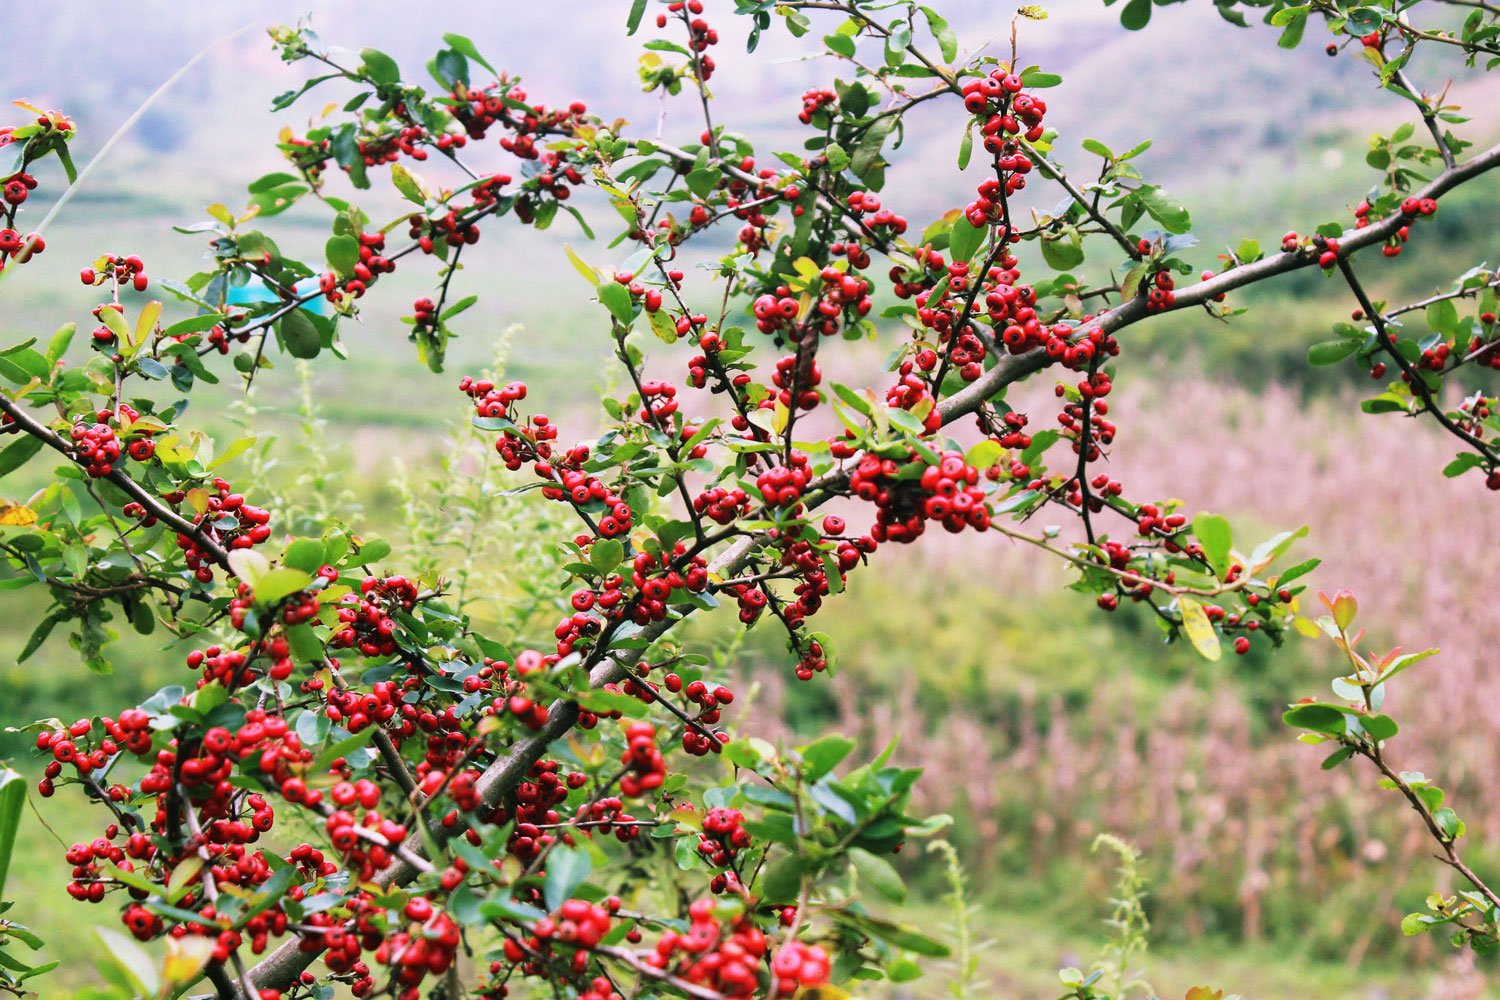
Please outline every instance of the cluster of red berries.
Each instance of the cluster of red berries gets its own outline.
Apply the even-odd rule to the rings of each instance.
[[[816,387],[822,383],[822,370],[815,359],[800,358],[796,355],[787,355],[777,360],[772,373],[772,384],[778,391],[760,404],[765,409],[768,402],[778,402],[789,410],[812,410],[821,401]]]
[[[18,264],[25,263],[45,250],[45,242],[40,234],[34,233],[23,235],[15,229],[8,227],[0,227],[0,272],[12,261]]]
[[[715,486],[707,489],[696,496],[693,501],[694,510],[718,524],[726,526],[749,511],[750,501],[748,494],[744,490],[737,487],[730,488]]]
[[[394,985],[392,995],[398,1000],[418,1000],[420,993],[419,986],[426,976],[439,976],[445,973],[455,960],[462,937],[459,927],[447,913],[435,911],[427,898],[418,896],[410,900],[402,912],[413,925],[409,931],[398,931],[385,938],[374,951],[375,961],[392,967]]]
[[[246,549],[265,542],[271,535],[269,511],[246,503],[243,496],[233,492],[230,482],[216,477],[211,482],[218,495],[210,495],[203,501],[205,509],[193,519],[199,532],[229,549]],[[201,546],[197,537],[179,532],[177,541],[189,568],[194,570],[196,579],[204,583],[212,582],[213,556]],[[170,503],[181,503],[187,492],[178,490],[165,494],[163,498]],[[144,514],[142,509],[133,516]]]
[[[349,277],[341,280],[340,275],[333,271],[326,272],[320,277],[319,284],[320,290],[329,301],[336,304],[342,302],[345,295],[358,299],[380,275],[394,272],[396,265],[395,261],[380,254],[385,244],[385,234],[379,231],[372,233],[359,233],[358,238],[358,260],[353,266]]]
[[[744,817],[740,810],[723,807],[710,809],[703,817],[701,838],[697,848],[698,853],[716,867],[725,867],[732,863],[739,851],[749,846],[751,841],[750,835],[743,825]]]
[[[109,417],[105,417],[98,422],[90,424],[82,421],[73,424],[70,433],[76,460],[84,466],[88,476],[96,478],[108,476],[113,470],[113,463],[119,460],[122,449],[114,429],[105,421]]]
[[[38,786],[39,794],[48,797],[54,792],[54,781],[61,773],[64,765],[70,766],[78,776],[85,778],[104,766],[118,750],[118,744],[123,741],[107,727],[110,734],[90,750],[88,746],[92,724],[90,720],[82,719],[65,728],[39,733],[36,740],[36,749],[51,753],[53,759],[47,764]],[[129,746],[136,752],[150,752],[151,734],[147,726],[142,726],[145,735],[132,738]],[[126,735],[123,727],[120,735]]]
[[[856,497],[877,504],[877,519],[869,534],[878,542],[888,541],[910,543],[925,532],[927,520],[938,521],[949,532],[958,532],[968,527],[983,531],[989,528],[990,515],[984,490],[978,486],[980,471],[967,464],[961,452],[944,451],[937,465],[929,465],[913,450],[905,463],[870,455],[862,457],[851,474],[851,489]],[[914,479],[902,475],[903,467],[919,462],[924,466],[920,475]]]
[[[142,260],[138,255],[119,256],[112,254],[104,254],[95,266],[83,268],[80,272],[80,280],[86,286],[93,287],[110,280],[118,287],[129,285],[137,292],[144,292],[150,283]]]
[[[756,486],[763,501],[770,506],[791,508],[800,503],[803,492],[812,480],[807,455],[799,450],[792,450],[789,464],[772,466],[757,476]]]
[[[5,180],[0,186],[0,196],[9,206],[19,206],[26,201],[31,191],[38,187],[38,180],[33,176],[23,172],[18,172]]]
[[[798,120],[804,124],[811,124],[813,116],[819,113],[823,108],[832,106],[838,102],[837,94],[831,90],[815,88],[805,91],[801,98],[802,109],[797,116]]]
[[[1146,296],[1146,307],[1149,312],[1163,312],[1175,306],[1175,282],[1171,272],[1163,270],[1156,273],[1148,288]]]
[[[648,722],[637,721],[625,726],[626,747],[621,756],[621,763],[626,765],[627,773],[619,780],[622,794],[635,797],[660,787],[666,776],[666,766],[660,750],[656,745],[656,728]]]
[[[364,656],[389,656],[398,649],[394,636],[396,625],[392,615],[396,612],[410,612],[417,602],[418,592],[416,582],[402,576],[367,577],[361,581],[359,594],[345,594],[338,603],[339,626],[329,638],[330,648],[356,648]],[[319,569],[319,575],[329,580],[325,572],[331,566]],[[330,581],[338,577],[335,571]]]

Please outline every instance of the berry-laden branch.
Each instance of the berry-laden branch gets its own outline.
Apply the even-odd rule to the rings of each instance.
[[[44,797],[75,784],[109,808],[106,831],[69,847],[70,895],[123,901],[121,920],[136,940],[185,939],[209,949],[203,974],[222,997],[298,1000],[341,984],[357,995],[501,997],[513,987],[595,1000],[619,1000],[644,986],[711,1000],[790,996],[908,952],[942,955],[945,944],[878,911],[905,893],[889,857],[936,827],[909,814],[915,772],[883,756],[853,767],[841,737],[787,750],[739,733],[725,717],[737,644],[676,627],[732,597],[741,625],[768,622],[800,681],[836,668],[835,640],[813,622],[880,550],[934,533],[994,533],[1059,558],[1104,612],[1131,601],[1208,659],[1283,640],[1314,559],[1285,570],[1278,561],[1306,529],[1247,546],[1221,516],[1126,494],[1104,464],[1119,432],[1109,396],[1129,370],[1118,332],[1154,314],[1199,305],[1218,320],[1226,293],[1307,266],[1342,270],[1387,350],[1406,350],[1354,278],[1349,256],[1379,242],[1392,258],[1438,197],[1500,164],[1500,146],[1461,161],[1462,141],[1410,154],[1443,172],[1405,200],[1411,171],[1393,162],[1351,232],[1287,239],[1278,255],[1235,251],[1226,270],[1180,290],[1189,215],[1122,155],[1106,151],[1098,182],[1080,188],[1056,162],[1042,89],[1058,78],[1021,65],[1015,29],[1009,59],[967,58],[937,12],[900,0],[879,13],[855,2],[741,3],[754,43],[776,18],[813,39],[811,17],[837,16],[822,45],[851,76],[802,93],[800,151],[757,151],[712,102],[714,26],[704,0],[669,0],[655,39],[639,65],[646,91],[690,92],[696,142],[635,139],[579,101],[547,106],[455,34],[428,64],[433,91],[374,48],[334,59],[305,27],[271,30],[278,52],[322,74],[275,102],[280,109],[328,79],[359,93],[279,144],[288,166],[251,183],[246,211],[210,208],[208,267],[171,289],[197,313],[172,322],[154,302],[127,324],[122,295],[97,307],[90,362],[67,364],[68,338],[0,350],[0,376],[22,389],[3,398],[6,474],[49,447],[77,463],[26,502],[4,505],[6,579],[44,583],[54,600],[22,660],[63,620],[90,666],[107,667],[108,615],[198,638],[184,660],[193,680],[108,716],[37,724]],[[628,388],[600,400],[609,421],[591,441],[562,445],[557,420],[528,409],[526,384],[466,375],[459,383],[471,426],[491,436],[499,465],[532,481],[503,493],[513,506],[558,504],[512,555],[494,592],[526,595],[470,617],[492,549],[520,532],[479,515],[450,541],[466,563],[455,609],[438,558],[366,538],[323,516],[286,518],[308,534],[294,538],[214,471],[255,445],[253,437],[217,447],[149,390],[151,381],[201,400],[228,353],[245,386],[269,376],[275,351],[306,361],[360,349],[337,332],[392,271],[432,261],[434,287],[406,316],[420,363],[437,371],[469,305],[464,276],[484,266],[480,227],[546,227],[603,199],[622,218],[623,262],[605,269],[568,250],[594,299],[580,328],[610,344]],[[972,198],[922,227],[911,225],[885,175],[916,116],[939,110],[939,95],[963,101],[961,160],[988,158]],[[66,148],[60,117],[44,114],[0,140],[23,143],[0,234],[0,263],[22,264],[41,249],[13,229],[40,165]],[[304,197],[333,213],[321,260],[303,261],[257,228]],[[833,380],[862,368],[845,343],[879,338],[900,326],[885,376],[870,386]],[[1052,368],[1056,426],[1015,409],[1006,389]],[[88,287],[150,284],[138,257],[105,253],[79,275]],[[1493,324],[1488,273],[1466,275],[1480,322],[1448,325],[1477,357]],[[388,181],[409,205],[395,220],[373,220],[345,196]],[[1455,829],[1416,779],[1396,772],[1396,785],[1452,843]],[[1031,173],[1059,183],[1070,199],[1054,218],[1026,203]],[[1079,270],[1096,246],[1125,255],[1124,275],[1086,283]],[[503,943],[466,983],[459,954],[498,933]],[[1045,511],[1067,512],[1078,536],[1025,527]],[[107,778],[127,752],[141,764],[137,781]],[[1374,149],[1402,159],[1412,124]],[[818,407],[835,410],[837,433],[813,432]],[[62,422],[43,425],[30,404],[53,404]],[[157,614],[140,599],[151,588],[171,597]],[[629,31],[638,30],[648,5],[632,2]],[[410,558],[423,571],[406,577],[388,567]]]

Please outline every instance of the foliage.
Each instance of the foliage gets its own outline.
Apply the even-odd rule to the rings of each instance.
[[[812,620],[880,550],[945,532],[993,532],[1059,559],[1103,613],[1129,601],[1211,663],[1316,628],[1299,610],[1311,558],[1285,558],[1307,529],[1285,530],[1252,547],[1224,516],[1126,493],[1103,466],[1119,432],[1109,406],[1124,329],[1188,308],[1230,322],[1230,292],[1303,269],[1340,277],[1360,310],[1308,359],[1402,374],[1363,409],[1428,416],[1465,446],[1447,474],[1478,468],[1500,490],[1492,399],[1477,394],[1452,410],[1441,399],[1446,375],[1500,366],[1494,272],[1479,265],[1438,296],[1397,308],[1370,300],[1351,262],[1364,249],[1395,258],[1447,193],[1500,164],[1500,146],[1468,156],[1445,95],[1425,96],[1404,74],[1417,44],[1495,55],[1496,11],[1476,7],[1459,34],[1347,4],[1272,5],[1287,48],[1315,16],[1374,65],[1381,86],[1415,106],[1432,145],[1408,122],[1372,143],[1367,162],[1381,175],[1347,230],[1332,219],[1268,252],[1246,239],[1192,285],[1190,210],[1138,166],[1149,139],[1121,152],[1087,139],[1093,181],[1079,182],[1056,160],[1043,91],[1061,78],[1020,58],[1026,8],[1016,18],[1008,57],[966,53],[938,11],[911,3],[738,1],[751,52],[773,27],[816,37],[843,77],[803,94],[804,151],[761,153],[715,117],[710,84],[718,35],[697,1],[633,2],[626,31],[672,30],[644,44],[642,87],[696,97],[704,123],[697,140],[673,146],[574,103],[547,106],[455,33],[425,67],[437,88],[415,83],[388,54],[366,47],[355,63],[303,25],[270,29],[279,56],[318,74],[272,103],[284,111],[309,92],[342,89],[305,133],[281,132],[286,168],[251,181],[243,210],[216,204],[184,233],[208,241],[210,265],[180,283],[150,278],[139,256],[105,252],[80,272],[85,286],[104,289],[84,365],[67,363],[75,327],[0,349],[1,477],[62,457],[38,492],[0,506],[1,588],[44,590],[51,602],[17,659],[25,663],[62,625],[81,661],[107,676],[118,625],[186,644],[187,682],[71,723],[49,718],[26,726],[49,761],[38,793],[77,792],[107,811],[103,834],[67,849],[75,899],[119,904],[124,930],[97,929],[113,960],[96,995],[183,996],[204,980],[221,999],[328,997],[339,983],[358,995],[538,995],[840,996],[868,981],[905,982],[954,946],[893,915],[908,891],[890,856],[949,823],[912,807],[920,769],[899,764],[895,742],[864,763],[840,733],[791,747],[727,728],[725,656],[676,629],[734,598],[740,624],[776,632],[800,681],[837,672],[838,651]],[[437,285],[406,317],[417,364],[438,373],[475,297],[455,292],[485,225],[547,228],[568,214],[590,241],[607,216],[570,203],[592,191],[617,232],[608,249],[568,250],[618,362],[622,388],[601,392],[610,426],[595,440],[567,446],[522,383],[464,375],[455,402],[521,485],[503,490],[457,439],[429,506],[407,485],[400,493],[416,551],[399,572],[392,543],[360,534],[319,451],[315,400],[304,402],[306,504],[259,489],[267,453],[253,407],[241,407],[245,436],[217,443],[189,420],[190,402],[273,377],[276,357],[322,363],[359,349],[345,334],[388,273],[428,262]],[[1493,950],[1500,902],[1455,851],[1465,828],[1428,780],[1384,765],[1383,684],[1422,655],[1368,660],[1354,651],[1352,598],[1339,594],[1325,623],[1355,667],[1330,702],[1294,705],[1285,720],[1339,746],[1324,767],[1365,756],[1408,801],[1473,891],[1435,899],[1410,926],[1454,925],[1455,943]],[[919,229],[883,202],[887,171],[913,121],[953,97],[964,107],[957,165],[986,165],[974,199]],[[0,134],[9,155],[0,259],[8,281],[46,246],[14,227],[50,156],[76,186],[67,116],[21,105],[34,118]],[[1126,972],[1146,930],[1133,850],[1122,853],[1113,950],[1092,974],[1063,970],[1068,997],[1120,999],[1145,986]],[[304,202],[332,215],[321,259],[301,260],[259,226]],[[883,388],[824,378],[854,367],[842,342],[891,341]],[[1058,426],[1041,430],[1006,397],[1052,378]],[[547,511],[520,539],[487,533],[501,500]],[[386,181],[411,207],[380,225],[350,199]],[[954,874],[960,996],[974,971],[961,882]],[[495,133],[520,178],[469,162]],[[20,797],[0,790],[0,857],[7,857]],[[1041,179],[1067,197],[1045,212],[1020,194]],[[686,355],[684,386],[647,374],[654,362]],[[141,295],[155,286],[181,303],[180,319]],[[1075,534],[1027,525],[1041,513],[1067,517]],[[1142,28],[1152,5],[1129,0],[1121,20]],[[625,242],[634,250],[614,268],[590,263]],[[737,226],[729,253],[698,237]],[[1401,317],[1421,309],[1428,333],[1410,336]],[[13,992],[35,971],[8,957]],[[20,925],[6,924],[6,942],[36,943]],[[135,942],[166,940],[162,964]]]

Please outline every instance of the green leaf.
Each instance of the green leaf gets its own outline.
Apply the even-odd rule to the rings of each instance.
[[[472,41],[467,37],[454,33],[446,33],[443,37],[446,44],[494,74],[498,75],[496,70],[480,53]],[[644,0],[640,0],[637,5],[638,7],[643,5]]]
[[[1066,271],[1078,266],[1084,259],[1084,252],[1076,232],[1070,236],[1066,234],[1057,239],[1041,239],[1040,248],[1042,255],[1048,266],[1057,271]]]
[[[1429,305],[1424,312],[1424,317],[1426,324],[1432,332],[1444,335],[1450,335],[1456,332],[1459,320],[1457,309],[1452,299],[1444,299]]]
[[[580,849],[562,846],[553,848],[546,860],[546,875],[543,887],[543,894],[548,911],[556,911],[567,899],[571,898],[578,887],[591,873],[593,865],[590,855]]]
[[[155,963],[149,954],[134,941],[122,934],[108,928],[96,927],[94,932],[109,951],[118,966],[143,996],[153,996],[158,992],[160,985]]]
[[[325,242],[325,257],[331,268],[341,277],[347,279],[353,275],[355,266],[360,262],[359,243],[355,237],[348,235],[334,235]]]
[[[855,847],[849,850],[849,858],[861,878],[880,894],[895,903],[905,903],[907,894],[905,885],[895,869],[888,861],[861,848]]]
[[[824,37],[824,43],[829,51],[846,58],[853,57],[856,51],[856,44],[850,36],[841,34],[831,34]]]
[[[1382,714],[1362,720],[1362,726],[1367,734],[1374,740],[1383,741],[1391,738],[1398,734],[1399,728],[1396,722],[1391,717]]]
[[[812,743],[799,749],[803,762],[802,773],[803,781],[808,784],[813,784],[826,775],[853,750],[855,743],[842,735],[836,733],[827,735]]]
[[[1203,547],[1205,556],[1219,578],[1224,579],[1230,566],[1230,553],[1233,543],[1232,529],[1228,521],[1223,516],[1207,513],[1200,513],[1193,518],[1193,532]]]
[[[1342,339],[1317,343],[1308,348],[1308,360],[1310,364],[1317,366],[1325,366],[1335,364],[1358,351],[1363,343],[1359,340],[1349,339]]]
[[[361,68],[365,75],[379,84],[393,84],[399,82],[400,72],[398,65],[394,59],[382,51],[372,48],[364,48],[361,52],[363,63]]]
[[[633,316],[631,297],[628,289],[613,279],[605,279],[596,288],[599,299],[621,324],[628,326],[632,323]]]
[[[4,888],[21,816],[26,800],[26,779],[20,774],[5,767],[0,773],[0,900],[4,899]]]
[[[589,550],[589,563],[601,575],[606,575],[613,571],[620,563],[624,556],[624,546],[618,539],[608,538],[602,538],[592,543]]]
[[[851,157],[850,170],[863,180],[868,180],[867,175],[877,162],[883,144],[898,120],[896,115],[887,115],[874,120],[866,131]]]
[[[1029,88],[1039,89],[1057,86],[1063,82],[1062,76],[1052,73],[1042,72],[1038,70],[1028,70],[1021,75],[1022,84]]]
[[[957,56],[957,36],[950,28],[947,21],[930,8],[924,6],[920,8],[926,19],[930,30],[939,47],[945,61],[951,63]]]
[[[1344,712],[1332,706],[1320,704],[1301,704],[1292,707],[1283,713],[1283,721],[1289,725],[1310,730],[1328,735],[1341,735],[1347,731],[1347,722]]]
[[[959,170],[966,170],[972,157],[973,143],[973,121],[970,121],[966,128],[960,147],[957,163]]]
[[[280,338],[285,349],[293,358],[310,359],[318,355],[322,346],[322,340],[317,328],[307,313],[302,308],[294,308],[283,316],[279,322]]]
[[[41,450],[43,446],[43,439],[24,434],[0,451],[0,478],[18,469]]]
[[[1336,750],[1323,760],[1320,765],[1321,769],[1326,770],[1331,770],[1335,768],[1353,755],[1354,751],[1352,747],[1345,746]]]
[[[1293,20],[1287,24],[1278,40],[1278,46],[1287,49],[1296,48],[1303,37],[1308,20],[1304,17]]]
[[[1485,460],[1475,452],[1466,452],[1458,455],[1442,469],[1444,477],[1452,478],[1460,475],[1472,468],[1483,466]],[[4,455],[0,452],[0,466],[4,461]]]
[[[1152,0],[1129,0],[1121,14],[1121,24],[1128,30],[1135,31],[1144,28],[1149,21],[1151,16]]]
[[[787,854],[771,864],[754,886],[764,903],[777,903],[795,900],[800,893],[803,878],[814,865],[810,858],[800,854]]]
[[[291,542],[284,552],[281,562],[283,566],[303,571],[308,574],[315,573],[324,562],[325,545],[320,539],[298,538]]]
[[[1177,234],[1186,233],[1191,227],[1190,215],[1186,208],[1160,188],[1147,186],[1140,189],[1137,193],[1142,205],[1148,213],[1170,233]]]
[[[647,0],[635,0],[627,16],[627,35],[633,35],[638,29],[647,6]]]
[[[975,253],[988,237],[988,227],[977,228],[972,225],[964,214],[960,213],[954,223],[949,244],[953,262],[966,262],[972,259]]]

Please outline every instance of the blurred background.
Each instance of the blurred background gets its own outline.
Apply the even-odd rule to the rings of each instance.
[[[898,759],[926,767],[921,807],[955,816],[951,836],[970,875],[985,997],[1053,997],[1058,966],[1091,962],[1100,942],[1111,862],[1088,851],[1096,833],[1113,832],[1144,852],[1153,932],[1145,974],[1163,997],[1204,982],[1249,996],[1411,1000],[1493,997],[1494,964],[1457,958],[1440,938],[1401,939],[1399,918],[1448,881],[1416,821],[1354,767],[1327,774],[1279,721],[1285,702],[1322,692],[1337,669],[1330,644],[1293,637],[1284,650],[1207,664],[1127,608],[1109,617],[1066,590],[1060,569],[994,538],[882,554],[818,620],[841,650],[838,677],[798,686],[775,633],[760,629],[732,651],[732,668],[758,687],[745,711],[760,730],[802,736],[835,729],[860,737],[869,754],[899,733]],[[1318,273],[1302,273],[1236,296],[1251,312],[1229,324],[1178,314],[1129,330],[1119,367],[1111,473],[1135,499],[1174,497],[1231,516],[1247,543],[1306,523],[1311,533],[1297,551],[1323,557],[1314,587],[1356,589],[1376,643],[1445,650],[1389,708],[1403,723],[1400,766],[1438,776],[1470,826],[1470,861],[1482,872],[1500,870],[1500,741],[1495,737],[1500,519],[1479,478],[1443,479],[1452,448],[1424,424],[1357,412],[1367,382],[1350,368],[1309,369],[1304,355],[1353,304]],[[0,344],[89,320],[76,270],[102,252],[142,253],[153,276],[180,278],[198,268],[205,241],[176,233],[213,201],[240,208],[246,183],[280,166],[276,132],[303,129],[329,98],[317,94],[274,116],[270,99],[305,79],[271,52],[264,25],[307,15],[329,45],[384,48],[414,81],[446,30],[468,35],[494,64],[522,75],[531,97],[631,119],[635,133],[691,141],[701,128],[693,98],[641,94],[635,71],[641,38],[624,38],[625,0],[552,3],[380,1],[8,4],[0,93],[74,116],[80,165],[178,66],[225,34],[112,151],[47,234],[46,254],[0,284]],[[599,266],[624,260],[562,218],[547,233],[490,237],[468,254],[454,294],[478,294],[442,376],[420,371],[398,318],[432,283],[421,267],[403,268],[366,299],[361,323],[340,326],[350,361],[278,362],[247,401],[209,412],[238,391],[200,392],[201,426],[226,435],[251,415],[278,438],[255,458],[256,489],[283,494],[290,515],[334,509],[359,531],[425,545],[449,566],[471,550],[497,580],[525,546],[501,535],[564,529],[535,519],[524,498],[458,500],[454,485],[470,453],[456,377],[497,362],[573,435],[588,436],[612,374],[590,296],[564,257],[564,242]],[[1084,137],[1121,149],[1154,137],[1138,166],[1191,207],[1201,267],[1245,237],[1275,248],[1283,231],[1343,220],[1378,176],[1363,163],[1369,135],[1415,119],[1352,52],[1330,60],[1316,27],[1297,51],[1278,49],[1274,30],[1233,28],[1207,4],[1159,7],[1147,31],[1129,34],[1101,3],[1070,0],[1019,26],[1020,60],[1065,76],[1046,96],[1062,162],[1087,172]],[[11,666],[43,604],[8,595],[0,627],[0,699],[8,723],[97,713],[183,679],[182,652],[136,636],[122,639],[107,699],[58,633],[25,665]],[[707,0],[718,31],[715,118],[769,150],[798,147],[799,94],[838,71],[777,28],[750,62],[726,0]],[[62,845],[96,833],[97,816],[66,795],[36,802],[8,888],[63,965],[43,994],[88,981],[93,942],[77,928],[114,919],[66,899]],[[1450,197],[1393,266],[1374,257],[1366,279],[1376,297],[1419,299],[1500,250],[1495,214],[1500,178],[1486,177]],[[883,201],[917,226],[970,198],[974,181],[955,168],[962,109],[941,101],[897,152]],[[1419,57],[1407,72],[1428,91],[1444,86],[1474,119],[1459,132],[1488,146],[1500,121],[1500,88],[1458,65]],[[938,5],[969,50],[1008,55],[1012,5],[951,0]],[[263,225],[288,253],[319,260],[329,219],[305,204]],[[917,920],[943,920],[941,866],[913,859]],[[29,739],[6,736],[0,750],[30,774]],[[1037,180],[1021,202],[1046,211],[1062,192]],[[379,221],[402,210],[377,190],[359,201]],[[902,989],[918,997],[942,993],[942,967]],[[1098,252],[1080,273],[1103,279],[1114,257]],[[1043,416],[1051,383],[1029,390]],[[653,373],[678,379],[678,357]],[[26,495],[19,476],[0,493]]]

